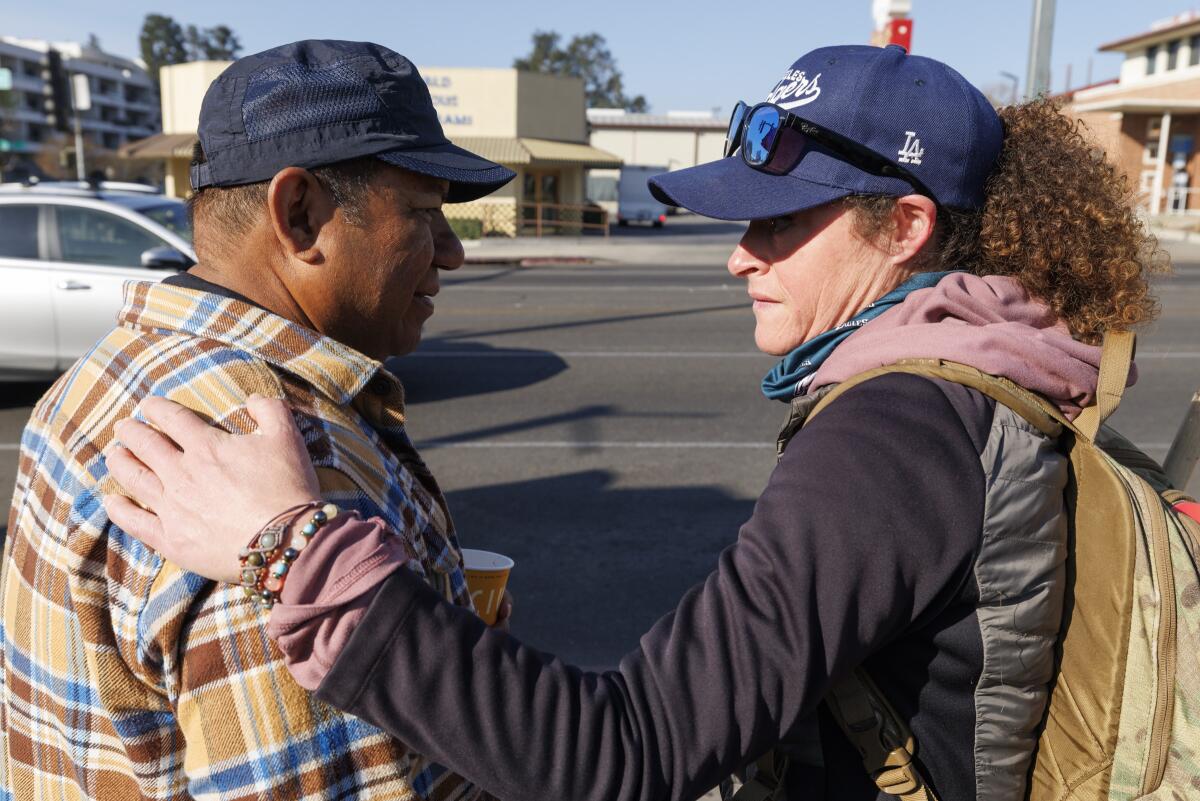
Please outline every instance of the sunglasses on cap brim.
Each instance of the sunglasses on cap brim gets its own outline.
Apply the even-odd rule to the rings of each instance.
[[[918,193],[938,202],[931,190],[907,169],[871,149],[821,125],[803,119],[771,103],[761,103],[751,107],[739,100],[731,116],[723,155],[729,157],[740,150],[744,162],[752,168],[772,175],[783,175],[791,172],[814,143],[838,158],[872,175],[904,180]]]

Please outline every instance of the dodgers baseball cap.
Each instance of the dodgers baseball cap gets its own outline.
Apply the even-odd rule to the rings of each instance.
[[[192,187],[231,186],[266,181],[287,166],[311,168],[369,155],[413,172],[447,180],[450,184],[447,202],[462,202],[484,197],[514,178],[515,172],[452,144],[444,135],[427,86],[414,65],[402,55],[375,43],[331,40],[303,40],[237,59],[211,84],[202,101],[199,126],[199,152],[190,169]]]
[[[821,48],[805,54],[789,68],[767,96],[766,101],[857,142],[907,169],[931,190],[940,206],[975,210],[983,206],[986,182],[1003,146],[1003,125],[989,101],[957,72],[935,59],[909,55],[902,47],[853,45]],[[908,195],[914,188],[901,178],[873,176],[814,143],[787,174],[772,175],[746,165],[740,152],[720,160],[652,177],[649,189],[658,200],[713,218],[731,220],[762,219],[801,211],[854,194]]]

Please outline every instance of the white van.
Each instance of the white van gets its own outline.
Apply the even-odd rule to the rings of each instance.
[[[649,178],[667,171],[665,167],[635,166],[625,166],[621,168],[618,184],[618,197],[617,220],[619,225],[624,226],[631,222],[648,223],[661,228],[667,219],[668,207],[653,197],[647,183]]]

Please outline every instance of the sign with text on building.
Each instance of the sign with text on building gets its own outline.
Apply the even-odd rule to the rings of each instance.
[[[443,126],[471,126],[474,122],[473,115],[465,111],[460,104],[460,96],[457,92],[454,78],[446,74],[425,74],[424,79],[429,89],[434,107],[438,113],[440,121]]]

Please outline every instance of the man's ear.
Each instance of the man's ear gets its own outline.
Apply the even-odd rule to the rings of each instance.
[[[902,265],[912,260],[932,239],[937,221],[937,207],[931,199],[923,195],[914,194],[898,198],[893,208],[893,224],[889,259],[893,264]]]
[[[314,265],[322,263],[324,256],[319,245],[321,229],[333,219],[335,208],[333,201],[324,187],[310,171],[296,167],[288,167],[275,174],[268,187],[267,200],[268,217],[275,236],[284,252],[303,262]]]

